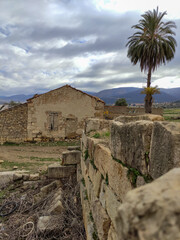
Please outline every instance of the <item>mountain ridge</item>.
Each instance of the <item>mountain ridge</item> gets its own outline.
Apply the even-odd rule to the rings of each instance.
[[[104,101],[105,103],[110,105],[115,103],[115,101],[119,98],[125,98],[126,100],[129,104],[136,103],[144,103],[144,99],[145,95],[140,93],[142,90],[142,88],[130,87],[123,87],[119,88],[105,89],[98,92],[94,92],[86,91],[85,92],[91,95],[98,97]],[[180,88],[172,88],[168,89],[162,88],[160,90],[160,94],[157,94],[153,96],[155,103],[170,102],[180,101]],[[20,95],[4,96],[0,96],[0,104],[5,104],[3,103],[13,101],[18,102],[26,102],[27,99],[32,97],[35,94],[28,95],[22,94],[18,94]]]

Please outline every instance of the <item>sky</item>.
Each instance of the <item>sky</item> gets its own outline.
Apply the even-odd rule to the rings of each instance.
[[[135,32],[131,27],[138,22],[144,12],[155,9],[159,6],[159,11],[167,11],[164,21],[172,20],[176,23],[177,29],[175,29],[177,45],[175,56],[173,60],[164,65],[159,67],[152,75],[152,86],[158,85],[159,88],[169,88],[180,87],[180,23],[179,0],[163,1],[165,0],[153,0],[149,1],[139,0],[128,0],[124,1],[116,0],[33,0],[29,1],[21,0],[0,0],[0,96],[5,96],[21,94],[32,94],[45,92],[62,86],[68,84],[84,91],[96,92],[106,89],[122,87],[142,87],[146,86],[146,73],[140,71],[139,65],[133,66],[130,60],[127,56],[127,49],[126,45],[129,37]]]

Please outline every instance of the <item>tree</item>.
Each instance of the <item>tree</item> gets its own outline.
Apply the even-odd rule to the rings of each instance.
[[[119,99],[115,102],[115,106],[127,106],[128,105],[125,98],[121,98]]]
[[[155,94],[159,94],[160,92],[160,91],[157,87],[157,86],[153,87],[144,87],[144,90],[141,91],[142,94],[146,94],[145,101],[145,105],[149,108],[147,109],[148,111],[146,112],[151,113],[153,100],[153,95]]]
[[[135,66],[139,61],[141,71],[147,72],[147,88],[151,87],[151,77],[152,73],[157,69],[157,67],[171,60],[174,56],[175,52],[175,48],[177,45],[176,41],[173,36],[175,33],[172,29],[177,27],[173,21],[164,22],[162,21],[163,17],[168,13],[164,12],[159,12],[158,7],[156,10],[150,11],[145,12],[137,25],[131,26],[138,31],[128,38],[129,40],[126,46],[128,46],[128,51],[127,55],[131,60],[131,61]],[[152,109],[152,98],[146,95],[145,100],[145,113],[151,113]]]

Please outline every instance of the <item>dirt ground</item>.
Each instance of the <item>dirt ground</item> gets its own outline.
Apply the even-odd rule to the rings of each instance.
[[[62,152],[67,150],[68,145],[78,145],[78,143],[74,142],[72,143],[67,144],[69,143],[64,144],[67,146],[62,146],[54,144],[48,144],[48,143],[43,145],[37,144],[31,144],[9,145],[1,145],[0,148],[0,160],[3,160],[4,162],[0,164],[0,171],[11,170],[15,167],[19,170],[29,170],[30,172],[45,171],[47,168],[47,166],[55,162],[60,162],[62,158]]]

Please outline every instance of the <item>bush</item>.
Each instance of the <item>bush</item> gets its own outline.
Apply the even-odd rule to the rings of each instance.
[[[125,98],[121,98],[119,99],[115,102],[115,106],[127,106],[128,105]]]

